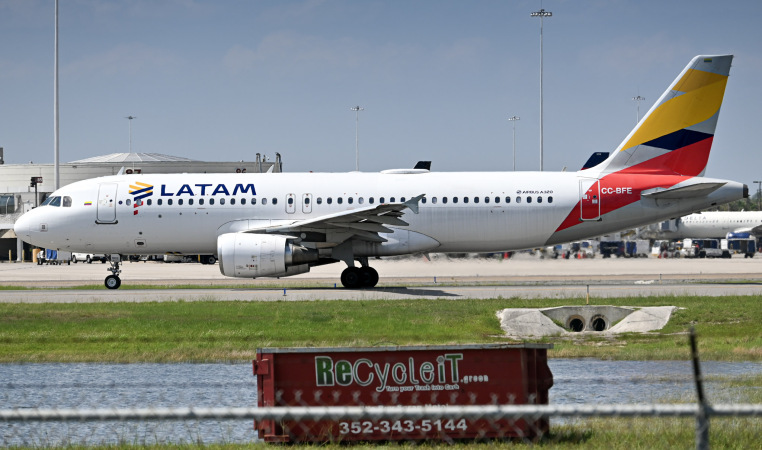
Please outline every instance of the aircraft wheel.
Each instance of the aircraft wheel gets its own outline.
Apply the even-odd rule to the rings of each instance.
[[[379,276],[377,271],[370,266],[360,268],[360,274],[361,286],[365,288],[371,288],[376,286],[379,280]]]
[[[105,286],[109,289],[117,289],[121,286],[121,281],[119,277],[115,275],[110,275],[106,277],[105,282]]]
[[[92,258],[88,255],[86,258],[86,262],[87,264],[91,264],[92,262]]]
[[[207,264],[211,265],[216,263],[216,259],[215,257],[210,255],[207,260]]]
[[[343,271],[341,275],[341,282],[344,287],[350,289],[355,289],[361,287],[362,278],[361,277],[361,269],[354,267],[349,267]]]

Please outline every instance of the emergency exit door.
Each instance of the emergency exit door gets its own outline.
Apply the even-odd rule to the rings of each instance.
[[[582,221],[595,221],[600,220],[601,211],[600,180],[593,180],[591,185],[591,179],[584,179],[580,181],[580,217]]]

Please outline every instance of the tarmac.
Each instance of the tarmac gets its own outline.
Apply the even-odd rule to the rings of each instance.
[[[224,277],[215,266],[187,263],[137,262],[122,264],[122,288],[111,291],[106,289],[86,290],[66,288],[85,285],[102,286],[109,264],[38,265],[30,263],[0,263],[0,294],[0,302],[90,302],[208,300],[239,301],[416,299],[429,298],[464,299],[477,298],[535,298],[604,299],[610,297],[623,297],[691,295],[727,296],[732,295],[762,295],[762,257],[748,259],[736,256],[730,259],[595,258],[578,260],[544,259],[528,255],[518,255],[508,259],[457,259],[438,257],[430,261],[423,258],[372,260],[370,265],[378,270],[381,279],[377,288],[350,290],[341,288],[339,277],[344,265],[340,263],[317,267],[309,273],[281,279],[237,279]],[[140,285],[140,289],[124,289],[131,285]]]

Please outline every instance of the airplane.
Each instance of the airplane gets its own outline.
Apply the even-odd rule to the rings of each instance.
[[[35,246],[77,252],[110,254],[110,274],[104,281],[109,290],[120,287],[121,256],[166,253],[216,255],[221,273],[232,278],[284,277],[308,272],[311,267],[344,261],[341,282],[346,288],[372,288],[380,277],[369,264],[369,258],[431,252],[498,252],[550,246],[641,226],[748,197],[747,185],[704,176],[733,55],[703,55],[693,58],[644,117],[611,155],[598,165],[576,172],[432,172],[428,165],[370,173],[171,174],[124,174],[79,181],[56,190],[42,205],[19,218],[14,227],[16,235]]]
[[[658,224],[658,230],[653,234],[656,239],[713,238],[725,238],[732,234],[737,236],[746,235],[758,236],[762,235],[762,211],[737,211],[733,212],[719,211],[706,211],[677,218],[674,222],[670,221]]]

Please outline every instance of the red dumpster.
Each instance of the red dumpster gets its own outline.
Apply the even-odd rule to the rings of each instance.
[[[424,346],[361,348],[282,348],[258,349],[252,368],[257,379],[258,406],[262,407],[277,406],[396,406],[548,404],[548,391],[554,382],[547,364],[547,349],[552,348],[552,344],[497,345]],[[260,438],[268,442],[300,442],[450,439],[534,438],[548,431],[548,419],[524,420],[504,419],[408,419],[400,417],[388,420],[366,421],[336,420],[262,421],[255,424]]]

